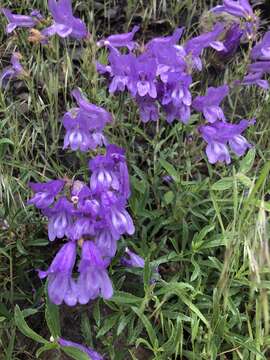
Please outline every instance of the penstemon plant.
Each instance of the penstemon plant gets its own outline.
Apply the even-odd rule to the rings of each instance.
[[[206,143],[206,155],[210,164],[231,162],[231,151],[238,157],[244,155],[251,145],[243,135],[247,127],[256,124],[254,119],[249,120],[243,119],[237,123],[228,121],[232,115],[226,113],[221,106],[222,101],[229,95],[231,88],[244,85],[256,85],[268,90],[269,85],[263,76],[270,72],[270,32],[266,33],[260,42],[256,43],[250,51],[250,63],[247,67],[247,72],[243,79],[230,84],[222,84],[217,87],[210,86],[205,93],[198,95],[193,92],[193,77],[204,68],[204,55],[206,50],[211,51],[220,59],[228,59],[233,57],[241,42],[252,44],[257,35],[259,20],[247,0],[224,0],[222,5],[217,6],[210,10],[212,25],[208,31],[185,41],[181,41],[185,28],[177,28],[171,36],[154,38],[145,44],[140,44],[133,39],[139,30],[139,26],[134,26],[131,32],[111,35],[98,41],[96,45],[97,51],[104,47],[107,54],[108,63],[96,62],[97,72],[107,79],[109,94],[127,92],[138,106],[142,123],[158,120],[164,114],[169,127],[175,120],[188,124],[193,113],[201,114],[201,122],[195,125],[202,138]],[[88,154],[93,152],[89,163],[89,183],[76,179],[57,178],[44,183],[29,183],[34,195],[28,202],[41,211],[48,221],[48,237],[51,242],[62,238],[64,242],[47,270],[39,269],[38,276],[42,279],[47,278],[48,296],[51,303],[58,305],[64,303],[69,306],[80,304],[86,304],[99,297],[108,300],[112,298],[114,292],[108,269],[117,251],[117,243],[123,235],[133,235],[135,231],[133,220],[127,209],[131,193],[128,166],[125,150],[110,142],[104,134],[105,127],[112,122],[112,115],[103,108],[89,102],[80,89],[74,89],[71,93],[77,104],[63,115],[62,122],[65,132],[63,148]],[[42,25],[43,17],[38,10],[32,11],[30,15],[17,15],[6,9],[1,9],[8,22],[6,29],[8,34],[19,28],[29,28],[37,41],[46,46],[50,41],[51,36],[57,35],[63,38],[70,37],[76,40],[82,40],[90,37],[85,23],[73,15],[71,0],[49,0],[48,4],[54,22],[46,28]],[[6,87],[15,78],[26,76],[19,52],[14,52],[11,59],[11,65],[3,70],[0,77],[1,87]],[[75,347],[94,360],[102,359],[101,355],[77,343],[59,337],[55,340],[62,347]],[[122,265],[142,268],[146,265],[143,258],[126,247],[126,257],[122,258]],[[78,274],[73,270],[78,260]],[[221,20],[220,14],[228,15]],[[44,27],[39,31],[35,26]]]

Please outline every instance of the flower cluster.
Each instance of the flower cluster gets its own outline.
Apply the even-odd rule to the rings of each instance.
[[[107,111],[102,108],[90,103],[85,99],[83,97],[80,91],[77,89],[72,92],[73,97],[76,99],[78,107],[73,108],[64,115],[63,120],[63,124],[66,131],[64,142],[64,149],[69,147],[73,150],[78,150],[85,152],[91,149],[94,149],[98,146],[106,145],[107,141],[102,132],[107,123],[111,122],[111,115]]]
[[[223,43],[218,40],[224,29],[222,24],[217,23],[211,32],[209,32],[198,36],[189,40],[184,44],[178,45],[184,29],[180,28],[176,29],[171,36],[155,38],[148,42],[143,48],[133,41],[133,37],[138,28],[137,26],[129,33],[109,36],[108,38],[98,42],[98,46],[107,46],[110,52],[108,57],[109,65],[103,65],[97,62],[97,69],[100,73],[108,75],[110,79],[109,93],[128,90],[139,106],[142,122],[155,121],[159,118],[158,104],[166,114],[166,119],[170,123],[175,119],[187,123],[190,117],[192,99],[190,88],[192,82],[192,78],[191,74],[194,69],[201,70],[202,66],[201,56],[204,49],[209,47],[219,51],[225,50]],[[129,48],[129,53],[121,53],[118,48]]]
[[[264,75],[270,72],[270,30],[264,34],[264,35],[261,41],[252,48],[250,56],[252,61],[255,61],[249,65],[248,69],[248,73],[242,80],[241,84],[246,85],[256,85],[260,87],[265,90],[269,89],[269,85],[268,81],[263,79]]]
[[[58,305],[64,302],[71,306],[77,303],[86,304],[91,299],[101,296],[106,299],[110,298],[113,292],[112,285],[107,272],[107,268],[116,252],[117,242],[123,234],[132,235],[135,231],[132,219],[125,208],[130,193],[128,173],[124,151],[115,145],[107,145],[106,155],[98,155],[88,162],[92,172],[89,185],[79,181],[70,182],[62,180],[53,180],[43,184],[29,183],[35,195],[29,200],[29,204],[34,204],[48,219],[48,238],[52,241],[66,237],[70,240],[63,245],[47,271],[39,271],[39,275],[42,279],[48,275],[48,291],[51,301]],[[81,259],[78,267],[79,275],[76,281],[71,277],[76,258],[77,244],[81,245]]]
[[[109,92],[113,94],[119,92],[128,91],[139,107],[142,122],[157,121],[160,115],[160,109],[164,112],[168,123],[178,120],[185,124],[189,121],[192,109],[202,113],[206,121],[219,126],[226,126],[221,122],[226,122],[225,115],[219,105],[222,100],[228,93],[229,89],[227,85],[216,88],[210,87],[205,96],[198,96],[194,99],[191,91],[193,72],[203,70],[202,55],[205,49],[209,48],[214,50],[220,58],[231,57],[235,52],[242,39],[253,40],[260,21],[247,0],[224,0],[223,4],[210,9],[216,20],[211,30],[178,44],[185,29],[177,28],[171,36],[154,38],[144,45],[138,44],[133,38],[140,28],[136,26],[128,33],[111,35],[97,42],[98,48],[105,47],[109,50],[108,61],[110,62],[106,65],[97,62],[97,71],[110,79]],[[63,116],[63,125],[66,130],[64,149],[69,148],[86,152],[108,144],[103,132],[105,125],[111,121],[110,115],[103,109],[87,101],[77,89],[71,92],[77,103],[77,107],[71,109]],[[40,32],[40,37],[44,42],[50,36],[57,34],[61,37],[70,36],[79,40],[84,38],[88,35],[86,26],[82,20],[73,16],[71,0],[48,0],[48,6],[54,20],[53,24]],[[268,31],[261,42],[255,45],[251,53],[251,59],[255,62],[248,67],[249,72],[244,78],[241,84],[256,84],[266,89],[269,85],[267,81],[262,79],[264,74],[270,72],[270,57],[269,53],[270,37]],[[5,9],[1,10],[10,22],[7,26],[7,32],[11,32],[17,27],[32,27],[38,24],[44,17],[36,10],[29,15],[16,15]],[[15,54],[12,59],[12,66],[5,69],[1,76],[1,83],[5,83],[7,79],[16,77],[22,73],[22,68]],[[211,162],[226,161],[224,156],[211,157]],[[35,29],[31,29],[33,38],[38,37]],[[240,156],[244,152],[235,151],[236,155]],[[228,15],[222,19],[218,14]],[[202,127],[198,131],[203,134]],[[209,136],[207,141],[209,145]]]
[[[232,124],[227,122],[223,111],[220,105],[221,101],[229,94],[229,87],[225,85],[217,88],[212,87],[208,88],[206,96],[198,96],[194,99],[192,104],[193,108],[199,112],[202,112],[205,119],[211,125],[201,125],[198,129],[204,140],[207,142],[206,153],[208,160],[211,164],[218,162],[225,162],[229,164],[231,160],[227,145],[229,145],[233,152],[238,156],[242,156],[251,145],[248,142],[241,134],[249,125],[254,124],[254,120],[249,121],[245,120],[241,120],[239,124]]]
[[[239,29],[241,28],[243,32],[242,34],[244,38],[249,40],[255,38],[259,24],[259,19],[254,13],[252,8],[248,0],[223,0],[223,5],[219,5],[211,9],[212,13],[217,14],[226,14],[231,16],[232,21],[234,25],[239,25]]]
[[[231,148],[237,156],[243,155],[250,145],[241,134],[247,126],[243,127],[227,123],[225,116],[220,104],[229,92],[228,84],[216,88],[212,87],[208,88],[206,95],[197,97],[192,100],[191,88],[193,71],[201,71],[203,67],[201,56],[204,49],[209,47],[217,51],[220,56],[231,56],[236,50],[243,32],[239,24],[232,25],[224,34],[225,24],[217,23],[211,31],[190,39],[181,45],[177,45],[183,33],[183,28],[177,28],[171,36],[155,38],[150,41],[143,47],[138,45],[133,39],[134,34],[139,30],[135,27],[128,33],[110,36],[98,42],[98,47],[105,46],[109,49],[108,65],[97,63],[98,72],[107,75],[110,81],[109,88],[109,93],[122,92],[126,89],[139,106],[140,116],[143,122],[156,121],[159,117],[159,106],[165,111],[167,123],[171,123],[175,119],[179,120],[186,124],[189,120],[192,109],[203,114],[205,120],[212,124],[198,127],[199,132],[207,143],[206,153],[210,163],[223,162],[230,163],[230,156],[226,144],[228,140]],[[223,11],[231,11],[232,5],[227,10],[228,2],[224,1]],[[224,134],[219,134],[220,138],[215,134],[222,129],[222,133],[229,133],[224,141]],[[118,48],[127,48],[128,52],[121,53]],[[223,35],[223,42],[219,41]],[[220,11],[220,7],[214,11]],[[245,119],[241,123],[245,123]]]

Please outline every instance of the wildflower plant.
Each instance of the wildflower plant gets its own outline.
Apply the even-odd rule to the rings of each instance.
[[[176,282],[171,287],[160,274],[159,268],[171,256],[179,262],[184,254],[173,240],[173,255],[167,254],[165,259],[154,260],[150,266],[148,254],[141,256],[130,248],[135,231],[140,232],[140,222],[136,218],[138,208],[142,207],[147,230],[159,238],[159,226],[168,225],[169,232],[177,227],[167,219],[151,230],[151,218],[157,217],[164,206],[173,204],[182,211],[172,189],[176,188],[178,193],[193,182],[179,179],[177,171],[162,158],[159,162],[168,174],[162,177],[164,188],[169,189],[161,201],[154,182],[149,186],[138,166],[129,163],[128,150],[119,145],[108,129],[115,125],[118,131],[121,125],[105,107],[90,102],[86,97],[87,90],[76,87],[68,94],[75,105],[63,111],[59,120],[61,126],[63,158],[68,155],[81,160],[80,167],[87,165],[87,175],[65,176],[52,172],[45,182],[28,182],[32,195],[26,203],[38,209],[45,220],[49,245],[57,249],[49,266],[35,269],[39,279],[44,280],[50,306],[66,305],[71,307],[97,303],[100,298],[113,305],[124,278],[113,279],[112,272],[120,265],[143,274],[145,297],[138,308],[138,297],[126,293],[122,304],[129,305],[145,326],[152,345],[148,346],[158,360],[164,350],[169,357],[174,353],[167,350],[174,339],[163,344],[164,348],[157,347],[158,340],[142,311],[156,304],[151,316],[157,316],[161,307],[173,295],[180,296],[182,303],[190,307],[193,317],[178,318],[178,307],[171,301],[172,314],[177,318],[177,327],[163,330],[177,338],[179,331],[183,331],[182,320],[194,323],[199,319],[209,330],[212,325],[187,297],[188,291],[195,297],[201,290],[188,285]],[[110,35],[99,40],[89,34],[86,22],[75,15],[71,0],[48,0],[49,20],[36,9],[28,15],[20,15],[6,8],[0,10],[7,20],[6,31],[7,35],[20,31],[30,31],[29,39],[42,49],[52,50],[53,36],[60,37],[58,45],[63,47],[67,38],[86,46],[91,45],[92,54],[97,55],[91,59],[104,86],[103,95],[107,93],[116,103],[120,93],[125,93],[138,113],[142,124],[136,125],[136,131],[155,147],[154,159],[144,159],[148,165],[153,161],[155,170],[157,165],[156,153],[159,146],[147,135],[153,121],[156,125],[156,137],[163,136],[159,129],[160,124],[176,134],[180,128],[187,132],[185,144],[197,137],[206,154],[205,161],[209,170],[230,164],[235,157],[243,157],[253,146],[245,131],[257,125],[253,115],[249,120],[235,115],[235,110],[226,105],[233,91],[247,85],[254,85],[266,90],[270,87],[265,77],[270,71],[270,36],[268,31],[257,42],[260,19],[247,0],[226,0],[208,11],[212,26],[191,38],[184,27],[178,27],[168,36],[155,37],[144,43],[141,39],[141,29],[137,24],[128,32]],[[248,52],[242,78],[217,84],[210,79],[206,89],[200,86],[199,76],[203,74],[208,65],[208,54],[222,61],[231,61],[243,43],[248,43]],[[27,82],[27,72],[21,63],[22,55],[14,51],[8,66],[0,73],[0,86],[7,92],[18,78]],[[58,330],[51,346],[44,338],[37,338],[49,349],[63,349],[68,355],[69,347],[74,348],[92,360],[104,357],[90,347],[63,338]],[[203,247],[202,240],[213,229],[207,226],[200,231],[197,226],[198,233],[193,238],[191,263],[195,268],[192,278],[203,277],[194,263],[194,256]],[[145,199],[151,190],[156,200],[158,209],[144,209]],[[214,195],[210,194],[225,241],[226,231]],[[121,333],[130,321],[125,319],[125,323],[120,323],[117,332]],[[133,170],[139,175],[142,181],[130,180]],[[133,192],[140,192],[142,201],[133,198]],[[239,177],[246,185],[248,181],[241,172]],[[188,232],[188,225],[184,223],[183,238]],[[98,324],[100,315],[96,310],[95,319]],[[174,211],[173,216],[179,221],[179,214]],[[153,295],[158,285],[162,285],[157,293]],[[157,297],[161,294],[165,296],[162,301]],[[213,261],[208,253],[206,261]],[[212,268],[220,266],[217,260]],[[17,308],[17,317],[23,316]],[[104,54],[106,61],[99,61]],[[205,213],[199,218],[205,220]],[[250,114],[242,115],[248,118]]]

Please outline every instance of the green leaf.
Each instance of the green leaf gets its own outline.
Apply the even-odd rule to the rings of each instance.
[[[180,296],[180,297],[183,302],[188,306],[190,310],[196,314],[207,327],[208,328],[210,328],[210,324],[198,308],[187,298],[183,295]]]
[[[132,315],[133,316],[135,316],[131,313],[130,312],[128,316],[126,316],[122,315],[119,322],[117,329],[117,336],[119,336],[125,328],[126,327],[128,323],[130,323]]]
[[[27,337],[31,338],[31,339],[40,343],[46,344],[49,342],[48,341],[38,334],[28,326],[28,325],[24,319],[24,318],[23,314],[18,305],[16,305],[15,308],[15,316],[14,314],[15,319],[15,323],[19,330]]]
[[[113,302],[120,305],[125,304],[139,304],[141,303],[143,299],[140,298],[131,294],[121,291],[115,291],[113,296],[109,301]]]
[[[213,190],[220,191],[227,190],[231,188],[232,188],[233,184],[233,178],[231,177],[224,177],[224,178],[219,180],[211,186],[212,191]]]
[[[176,327],[173,328],[173,331],[171,331],[171,335],[167,342],[162,345],[162,347],[165,352],[167,357],[171,356],[173,354],[178,355],[177,352],[180,344],[180,348],[182,348],[183,342],[183,328],[181,318],[182,317],[178,316],[176,322]]]
[[[172,203],[175,197],[174,193],[172,192],[174,191],[167,191],[164,195],[164,201],[166,205],[168,205]]]
[[[8,144],[14,146],[14,144],[10,139],[6,138],[2,138],[1,140],[0,138],[0,146]]]
[[[254,185],[253,184],[252,180],[247,177],[247,176],[242,173],[237,173],[236,176],[237,180],[238,180],[245,186],[249,188],[250,188]]]
[[[59,348],[59,345],[56,343],[48,343],[38,349],[36,352],[36,356],[37,358],[43,353],[46,351],[54,350],[55,349]]]
[[[151,269],[148,257],[145,261],[145,265],[143,271],[144,287],[144,288],[146,292],[148,288],[150,283],[151,275]]]
[[[256,149],[254,148],[255,147],[251,148],[245,156],[240,162],[239,172],[246,174],[252,167],[254,163],[256,153]]]
[[[46,305],[45,314],[46,322],[53,338],[55,339],[59,337],[61,335],[60,324],[59,307],[56,305],[50,302],[47,291],[46,292]]]
[[[206,236],[209,232],[213,231],[215,227],[215,223],[214,225],[208,225],[204,227],[203,228],[199,233],[196,233],[192,241],[192,249],[194,250],[198,250],[204,242],[205,241],[203,241]]]
[[[180,182],[180,178],[178,173],[174,167],[174,166],[170,164],[170,163],[165,160],[161,158],[160,157],[159,161],[161,165],[166,171],[173,179],[174,181],[179,183]]]
[[[155,331],[147,317],[137,308],[136,307],[132,307],[132,309],[140,319],[142,322],[148,334],[152,347],[155,348],[158,343],[158,340]]]
[[[98,332],[96,336],[96,338],[98,338],[104,335],[114,326],[117,321],[119,317],[118,313],[117,315],[113,315],[108,317],[103,321],[103,325],[101,329]]]
[[[61,347],[61,350],[68,355],[73,359],[78,360],[89,360],[89,355],[88,355],[84,352],[76,348],[68,346],[69,347],[65,346],[66,347]]]

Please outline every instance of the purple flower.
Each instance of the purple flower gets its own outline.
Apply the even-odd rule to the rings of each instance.
[[[3,8],[1,10],[4,15],[5,15],[9,22],[9,23],[6,28],[6,32],[9,33],[13,32],[17,27],[22,27],[31,28],[35,26],[37,22],[38,21],[31,16],[13,14],[9,9]]]
[[[254,46],[251,52],[251,56],[252,60],[270,60],[270,31],[269,31],[267,32],[266,32],[261,42]]]
[[[108,257],[111,258],[115,256],[117,248],[117,240],[119,240],[119,236],[117,236],[117,238],[114,237],[109,228],[106,227],[106,222],[105,224],[104,222],[100,224],[101,229],[96,233],[95,238],[95,243],[104,257]]]
[[[155,99],[151,98],[148,96],[140,97],[142,96],[137,96],[136,99],[136,101],[139,107],[140,112],[140,116],[141,120],[145,123],[149,121],[157,121],[159,117],[158,107],[155,101]]]
[[[66,130],[63,149],[70,147],[73,151],[80,149],[82,152],[86,152],[90,149],[94,149],[99,146],[106,145],[107,141],[102,132],[106,124],[111,121],[111,115],[102,108],[90,103],[82,97],[81,92],[77,89],[72,92],[72,94],[80,107],[72,109],[63,116],[63,124]]]
[[[126,47],[131,51],[135,48],[137,44],[133,40],[135,33],[139,30],[139,26],[134,26],[131,32],[127,33],[112,35],[105,39],[103,39],[97,42],[97,46],[101,47],[106,46],[117,48],[118,47]]]
[[[168,72],[173,71],[187,71],[187,65],[185,59],[186,53],[182,46],[176,45],[183,32],[183,28],[179,28],[174,31],[173,36],[155,38],[145,45],[145,53],[149,59],[153,58],[156,62],[157,66],[156,75],[161,77],[161,81],[165,82],[164,77],[166,77]]]
[[[92,349],[90,348],[74,342],[73,341],[69,341],[59,337],[58,342],[62,347],[73,347],[77,348],[82,351],[88,355],[90,360],[103,360],[103,357],[98,353]]]
[[[146,56],[144,54],[137,58],[135,64],[135,70],[132,76],[132,94],[133,96],[137,95],[143,97],[147,95],[154,99],[157,97],[156,78],[156,74],[157,68],[155,60],[151,58]]]
[[[93,104],[89,103],[87,99],[83,97],[82,92],[78,89],[72,90],[72,94],[81,110],[85,112],[91,119],[92,122],[96,121],[96,127],[99,128],[103,129],[106,124],[112,121],[112,117],[109,112],[102,108]]]
[[[39,271],[39,277],[42,279],[48,276],[48,294],[50,299],[54,304],[59,305],[64,301],[68,306],[74,306],[77,302],[77,294],[76,285],[72,277],[72,271],[75,263],[76,257],[76,243],[70,241],[64,245],[63,245],[56,255],[50,266],[47,271]]]
[[[254,13],[251,6],[250,5],[248,0],[223,0],[223,5],[221,5],[214,7],[211,11],[215,13],[219,13],[224,12],[239,18],[243,18],[246,20],[243,25],[244,32],[247,38],[249,39],[254,37],[257,31],[258,26],[259,24],[259,20],[255,14]]]
[[[256,85],[260,87],[265,90],[268,90],[269,88],[269,84],[267,80],[263,80],[262,78],[264,74],[262,73],[264,72],[256,72],[254,73],[250,73],[245,76],[242,81],[238,82],[241,84],[244,85]]]
[[[49,240],[52,241],[56,238],[62,238],[69,235],[70,226],[72,225],[72,217],[74,214],[74,208],[73,204],[66,199],[66,197],[60,197],[57,201],[52,208],[44,209],[43,214],[49,218],[48,228],[48,232]]]
[[[225,12],[234,16],[238,17],[242,17],[246,19],[253,18],[255,17],[252,8],[249,3],[248,0],[235,0],[237,1],[231,0],[223,0],[223,5],[220,5],[213,8],[212,11],[216,13],[221,12]]]
[[[95,224],[94,220],[90,217],[88,216],[84,216],[79,213],[75,214],[77,215],[76,219],[73,223],[68,229],[67,232],[67,236],[72,240],[80,240],[83,236],[87,235],[90,236],[94,236],[95,234]]]
[[[11,79],[14,79],[23,74],[24,74],[24,70],[21,64],[20,65],[20,61],[22,57],[20,53],[15,52],[15,53],[12,54],[11,61],[11,66],[6,67],[2,72],[0,75],[0,87],[2,86],[6,86],[7,82]]]
[[[122,235],[126,233],[130,235],[133,235],[135,231],[134,225],[131,217],[125,208],[126,199],[122,197],[116,197],[114,193],[108,191],[103,193],[101,197],[103,215],[105,219],[113,237],[117,239]]]
[[[70,35],[71,37],[79,40],[86,37],[88,33],[85,23],[80,19],[73,16],[72,9],[71,0],[49,0],[48,5],[54,19],[54,23],[50,27],[46,28],[42,31],[42,35],[47,36],[51,36],[57,33],[60,37],[64,38]]]
[[[112,93],[119,91],[123,92],[127,88],[128,90],[132,90],[132,76],[135,71],[135,65],[136,59],[134,55],[132,54],[121,55],[117,50],[112,48],[110,51],[109,59],[110,63],[110,75],[112,78],[109,88],[109,92]]]
[[[162,37],[158,37],[153,39],[148,42],[145,46],[146,49],[151,51],[152,48],[158,46],[163,46],[165,45],[167,47],[172,46],[178,43],[183,33],[184,29],[184,27],[182,27],[174,30],[173,34],[170,36]]]
[[[129,256],[127,257],[122,257],[121,261],[123,265],[130,267],[133,267],[144,268],[145,262],[143,258],[138,255],[127,248],[125,250],[125,254]]]
[[[30,182],[29,185],[31,189],[35,192],[35,195],[26,203],[29,204],[34,204],[37,208],[42,209],[48,208],[54,201],[56,196],[63,188],[65,184],[65,181],[61,180],[52,180],[46,183],[34,183]]]
[[[225,48],[224,50],[218,52],[218,54],[219,58],[223,59],[224,58],[228,58],[234,55],[237,50],[238,46],[240,45],[240,41],[244,33],[244,31],[240,29],[240,25],[238,24],[232,24],[226,33],[225,38],[226,39],[222,42]]]
[[[251,73],[259,73],[263,74],[270,73],[270,61],[261,61],[257,62],[256,62],[250,65],[249,64],[248,71]]]
[[[30,14],[30,16],[31,16],[39,20],[43,20],[44,18],[40,11],[35,9],[36,10],[32,10]]]
[[[170,124],[175,118],[183,122],[183,123],[187,123],[190,117],[190,108],[192,101],[191,94],[189,88],[191,84],[192,80],[191,76],[187,74],[183,73],[173,72],[169,72],[166,78],[166,82],[164,85],[164,89],[163,96],[161,102],[167,115],[167,120]]]
[[[231,124],[221,121],[217,121],[213,124],[199,127],[199,130],[203,138],[208,144],[206,148],[206,152],[208,159],[211,164],[218,162],[223,162],[225,161],[228,165],[231,161],[229,151],[227,146],[228,144],[233,152],[238,156],[242,156],[251,145],[248,142],[241,134],[250,124],[254,124],[254,120],[250,121],[245,120],[241,120],[239,124]]]
[[[124,150],[120,148],[115,145],[108,145],[106,149],[106,155],[99,155],[97,156],[89,162],[89,167],[92,172],[90,180],[90,186],[91,190],[95,193],[101,193],[108,190],[111,190],[120,194],[126,198],[130,197],[130,190],[128,170],[127,168]]]
[[[78,150],[78,149],[83,152],[87,152],[89,149],[94,149],[99,146],[106,145],[107,142],[105,137],[102,132],[103,128],[96,128],[102,124],[97,124],[97,119],[90,116],[83,111],[79,109],[73,109],[66,113],[63,118],[63,124],[66,131],[63,149],[70,147],[73,151]]]
[[[113,294],[113,289],[111,281],[109,277],[106,269],[108,265],[108,261],[103,259],[101,252],[97,246],[91,241],[84,241],[82,248],[81,260],[79,266],[79,275],[77,284],[78,292],[78,300],[80,304],[84,304],[88,303],[90,299],[94,299],[100,295],[105,299],[111,298]]]
[[[202,112],[205,118],[208,122],[213,123],[219,120],[226,121],[223,111],[219,105],[223,99],[227,96],[229,92],[229,87],[226,85],[224,85],[216,88],[212,87],[208,88],[205,96],[198,96],[193,100],[192,105],[195,110],[199,112]]]
[[[204,49],[210,47],[218,51],[222,51],[226,49],[223,43],[217,40],[224,30],[223,24],[217,23],[214,27],[212,31],[202,34],[187,41],[184,46],[184,50],[187,56],[191,54],[193,66],[199,70],[203,69],[200,57],[201,54]]]

